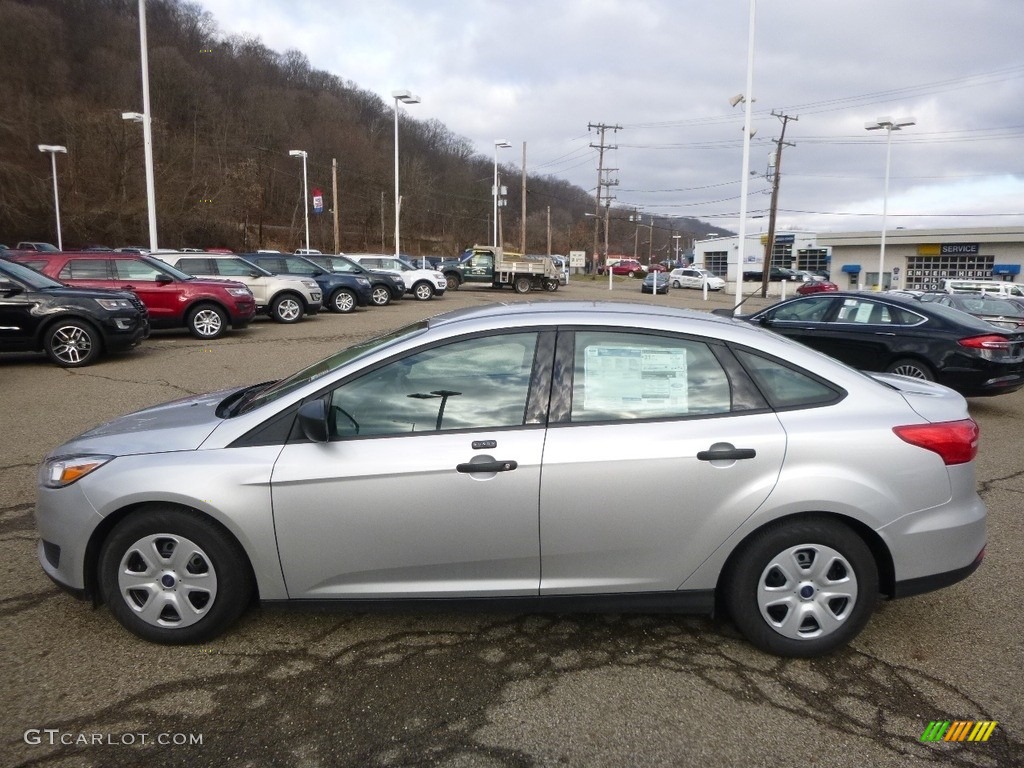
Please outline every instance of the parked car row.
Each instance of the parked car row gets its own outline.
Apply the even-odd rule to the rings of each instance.
[[[219,338],[229,329],[244,329],[258,313],[282,323],[293,323],[319,313],[322,307],[343,314],[368,305],[385,305],[406,295],[406,282],[395,273],[370,269],[342,256],[260,253],[240,255],[193,251],[179,252],[158,251],[151,255],[130,251],[57,251],[5,250],[0,278],[0,351],[44,351],[58,366],[77,367],[93,363],[102,352],[131,348],[149,335],[150,329],[184,328],[196,338],[208,340]],[[443,294],[443,276],[439,286],[420,299]]]

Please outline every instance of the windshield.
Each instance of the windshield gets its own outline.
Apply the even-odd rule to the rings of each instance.
[[[390,333],[344,349],[260,391],[254,390],[250,398],[239,404],[238,413],[245,413],[278,399],[311,382],[332,372],[350,362],[391,344],[425,331],[428,326],[427,321],[423,320],[396,330]]]
[[[19,281],[36,290],[50,288],[54,288],[65,287],[63,283],[52,279],[26,266],[4,260],[0,260],[0,275],[7,275]]]

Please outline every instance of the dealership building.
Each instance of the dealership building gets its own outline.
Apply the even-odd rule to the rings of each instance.
[[[1022,281],[1021,269],[1024,264],[1024,227],[987,228],[895,229],[886,232],[882,280],[883,287],[929,290],[940,289],[943,278],[960,278]],[[771,260],[771,266],[828,272],[832,281],[842,289],[874,288],[878,285],[881,238],[880,231],[820,233],[782,231],[776,234]],[[694,262],[733,282],[740,269],[761,270],[768,236],[754,235],[747,238],[741,255],[738,237],[717,238],[696,242]]]

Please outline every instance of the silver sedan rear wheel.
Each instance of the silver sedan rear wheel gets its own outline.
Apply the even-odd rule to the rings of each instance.
[[[808,657],[825,654],[850,641],[866,624],[876,603],[879,580],[877,566],[870,550],[861,538],[846,526],[828,519],[809,518],[769,526],[754,536],[735,556],[731,572],[726,577],[725,598],[734,621],[750,642],[763,650],[783,656]]]

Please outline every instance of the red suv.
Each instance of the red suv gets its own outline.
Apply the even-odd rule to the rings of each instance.
[[[622,259],[612,264],[611,270],[614,275],[625,275],[632,277],[638,274],[645,274],[647,270],[639,261],[632,259]],[[599,265],[598,270],[598,274],[606,274],[606,269],[604,265]]]
[[[244,285],[233,281],[196,278],[148,256],[125,252],[95,252],[19,253],[7,252],[8,259],[25,264],[50,277],[74,286],[130,290],[137,294],[148,310],[152,328],[187,328],[195,338],[212,339],[222,336],[228,325],[237,330],[246,327],[255,315],[256,305],[252,292]]]

